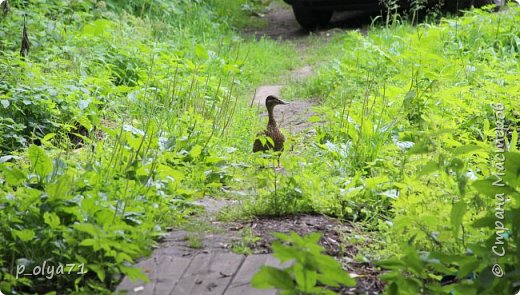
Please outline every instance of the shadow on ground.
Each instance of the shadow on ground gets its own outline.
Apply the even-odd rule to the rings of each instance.
[[[326,27],[319,28],[315,31],[311,32],[302,29],[297,22],[294,17],[291,7],[287,5],[280,4],[273,2],[267,9],[265,16],[267,24],[264,28],[249,28],[242,31],[247,35],[252,35],[257,38],[268,37],[275,39],[286,40],[292,40],[304,38],[312,34],[321,34],[328,31],[336,29],[343,30],[359,29],[365,32],[371,24],[374,17],[374,12],[359,11],[335,12],[330,23]]]

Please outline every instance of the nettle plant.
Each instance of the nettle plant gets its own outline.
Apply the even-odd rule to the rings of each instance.
[[[288,295],[293,294],[338,294],[332,290],[341,286],[355,286],[356,283],[342,267],[341,264],[332,257],[323,254],[324,248],[318,244],[321,235],[317,233],[312,233],[302,237],[292,231],[289,235],[278,233],[274,234],[279,240],[272,243],[273,256],[278,258],[282,264],[290,265],[284,268],[279,268],[268,266],[262,266],[252,279],[252,284],[255,288],[264,289],[275,288],[280,290],[280,294]]]
[[[410,240],[402,256],[383,261],[379,264],[389,270],[383,277],[389,284],[386,290],[386,294],[416,294],[423,293],[446,294],[515,294],[520,288],[520,275],[518,268],[520,261],[520,231],[518,227],[520,216],[520,152],[508,152],[503,155],[505,159],[501,171],[486,178],[475,181],[470,185],[458,176],[461,189],[475,191],[474,197],[469,200],[462,199],[453,203],[451,210],[451,223],[452,235],[441,239],[434,233],[430,233],[430,239],[438,244],[432,251],[419,251],[413,246],[414,238]],[[466,218],[471,212],[469,204],[488,203],[484,213],[476,215],[470,221]],[[464,165],[460,157],[454,157],[445,168],[455,171],[463,172]],[[443,241],[448,238],[461,246],[451,250]],[[475,146],[458,149],[475,150]]]
[[[147,129],[141,130],[125,124],[118,130],[103,129],[106,137],[104,141],[85,147],[92,152],[74,153],[59,153],[51,157],[52,150],[49,141],[42,141],[47,149],[32,144],[27,151],[27,156],[6,156],[1,158],[0,169],[0,182],[3,188],[0,194],[1,221],[0,230],[0,288],[7,292],[14,291],[43,293],[51,289],[66,290],[94,290],[104,292],[115,287],[122,274],[134,279],[147,280],[145,275],[131,266],[134,260],[148,254],[156,238],[164,233],[164,228],[180,222],[194,209],[190,204],[191,200],[202,195],[205,191],[221,187],[226,179],[226,170],[219,166],[221,159],[204,150],[200,145],[160,137],[166,133],[159,131],[157,124],[149,123]],[[84,264],[85,273],[77,276],[58,276],[49,280],[16,279],[15,274],[18,265],[23,264],[26,270],[30,271],[45,261],[56,264]]]
[[[176,116],[191,108],[212,115],[215,110],[222,112],[217,118],[223,117],[219,124],[229,125],[236,98],[222,88],[234,88],[231,77],[241,70],[228,60],[236,60],[237,54],[235,44],[228,44],[222,40],[210,42],[213,50],[208,49],[195,38],[184,38],[180,36],[174,40],[152,35],[159,25],[171,29],[169,21],[182,23],[181,33],[189,34],[188,30],[197,30],[212,18],[209,7],[192,1],[178,1],[132,2],[127,5],[118,1],[101,2],[118,13],[127,6],[132,6],[135,14],[153,14],[154,21],[142,19],[123,13],[119,16],[90,2],[66,3],[51,0],[37,3],[25,7],[22,1],[10,1],[12,9],[6,16],[1,18],[0,69],[2,73],[0,81],[0,127],[6,132],[0,139],[0,152],[4,154],[19,148],[23,148],[49,133],[55,133],[55,138],[65,144],[67,139],[78,133],[85,135],[99,125],[101,119],[117,121],[119,115],[126,113],[129,101],[136,104],[144,95],[144,103],[158,101],[148,99],[154,88],[160,90],[166,104],[175,103]],[[26,16],[30,40],[32,44],[29,54],[24,60],[18,57],[19,28],[24,22]],[[194,20],[187,20],[187,12],[197,16]],[[133,119],[144,115],[138,110]]]

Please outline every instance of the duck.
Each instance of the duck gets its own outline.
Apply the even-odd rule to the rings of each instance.
[[[288,104],[277,97],[273,95],[268,95],[265,101],[265,105],[267,109],[269,119],[267,124],[267,128],[262,132],[258,133],[253,145],[253,152],[264,152],[270,150],[277,152],[283,151],[285,139],[284,135],[278,127],[274,117],[274,107],[278,105],[286,105]],[[261,138],[264,136],[265,140]],[[278,159],[278,166],[279,164],[279,157]],[[270,138],[271,140],[267,139]]]

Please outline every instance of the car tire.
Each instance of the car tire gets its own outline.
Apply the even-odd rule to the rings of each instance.
[[[325,26],[330,20],[334,11],[322,10],[317,10],[304,7],[293,6],[293,11],[296,19],[300,26],[307,30],[312,30],[320,26]]]

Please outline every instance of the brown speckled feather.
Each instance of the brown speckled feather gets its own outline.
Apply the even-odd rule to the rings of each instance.
[[[274,118],[273,111],[274,107],[278,104],[286,104],[273,96],[269,96],[266,100],[266,107],[268,111],[269,119],[266,130],[258,134],[253,146],[253,152],[265,151],[270,150],[279,151],[283,151],[283,148],[285,140],[284,136],[278,127]],[[263,145],[260,138],[265,136],[271,138],[274,144],[274,149],[272,144],[267,139]]]
[[[285,143],[285,137],[276,125],[272,126],[268,125],[266,130],[264,132],[258,133],[253,148],[253,152],[265,151],[271,149],[275,151],[283,151],[284,141]],[[263,136],[271,138],[274,143],[274,149],[270,142],[266,140],[265,145],[262,145],[262,141],[258,138]]]

